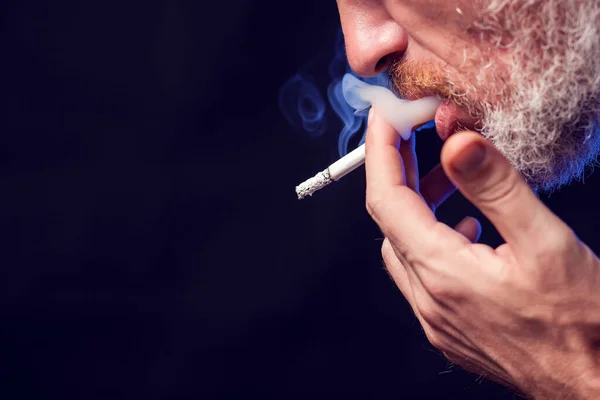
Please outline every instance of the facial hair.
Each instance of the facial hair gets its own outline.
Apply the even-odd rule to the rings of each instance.
[[[466,109],[478,121],[476,129],[492,143],[522,175],[535,190],[550,192],[571,181],[583,177],[587,167],[593,166],[600,148],[600,2],[596,0],[484,0],[478,4],[482,12],[466,31],[479,50],[476,57],[466,58],[460,69],[441,68],[434,72],[435,68],[428,64],[418,66],[400,62],[392,69],[392,82],[401,94],[416,90],[436,89],[438,93]],[[459,71],[472,71],[465,74]]]

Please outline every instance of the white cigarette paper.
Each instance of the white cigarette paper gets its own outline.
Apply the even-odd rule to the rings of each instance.
[[[350,74],[346,74],[343,79],[342,86],[343,95],[349,105],[358,111],[363,111],[373,106],[377,111],[378,115],[391,125],[404,140],[409,140],[414,127],[428,122],[432,120],[441,102],[438,98],[432,96],[413,101],[399,99],[389,89],[379,86],[373,86],[359,80]],[[312,196],[315,192],[340,179],[365,163],[365,145],[363,144],[337,161],[321,172],[297,186],[296,191],[299,200],[308,196]]]
[[[318,190],[323,188],[332,182],[340,179],[357,168],[364,164],[365,158],[365,145],[363,144],[331,165],[325,170],[321,172],[297,186],[296,191],[299,199],[302,199],[307,196],[311,196]]]

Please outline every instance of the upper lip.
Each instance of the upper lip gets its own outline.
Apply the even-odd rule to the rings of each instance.
[[[433,89],[427,89],[415,88],[406,93],[400,93],[404,98],[410,101],[414,101],[429,96],[435,96],[442,100],[446,104],[450,102],[448,96],[444,95],[442,91]],[[450,128],[450,132],[446,132],[448,136],[459,130],[463,129],[476,130],[477,122],[466,116],[467,115],[456,115],[456,120],[452,122],[452,126]]]
[[[408,100],[412,101],[431,96],[435,96],[443,100],[447,100],[447,96],[444,96],[439,90],[431,89],[422,89],[417,89],[411,90],[406,93],[400,93],[401,96]]]

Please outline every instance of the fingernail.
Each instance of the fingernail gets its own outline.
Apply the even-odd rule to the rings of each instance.
[[[369,112],[368,114],[368,118],[367,122],[368,124],[371,123],[372,118],[374,113],[374,111],[373,107],[371,107]]]
[[[477,143],[473,144],[462,151],[457,157],[454,164],[455,169],[460,173],[465,175],[469,175],[474,173],[478,171],[481,167],[486,157],[486,149],[481,144]]]

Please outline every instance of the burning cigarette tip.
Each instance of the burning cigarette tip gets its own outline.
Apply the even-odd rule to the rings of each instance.
[[[307,180],[296,187],[296,192],[298,199],[302,199],[308,196],[312,196],[315,192],[323,188],[333,182],[330,173],[328,169],[320,172],[313,177]]]

